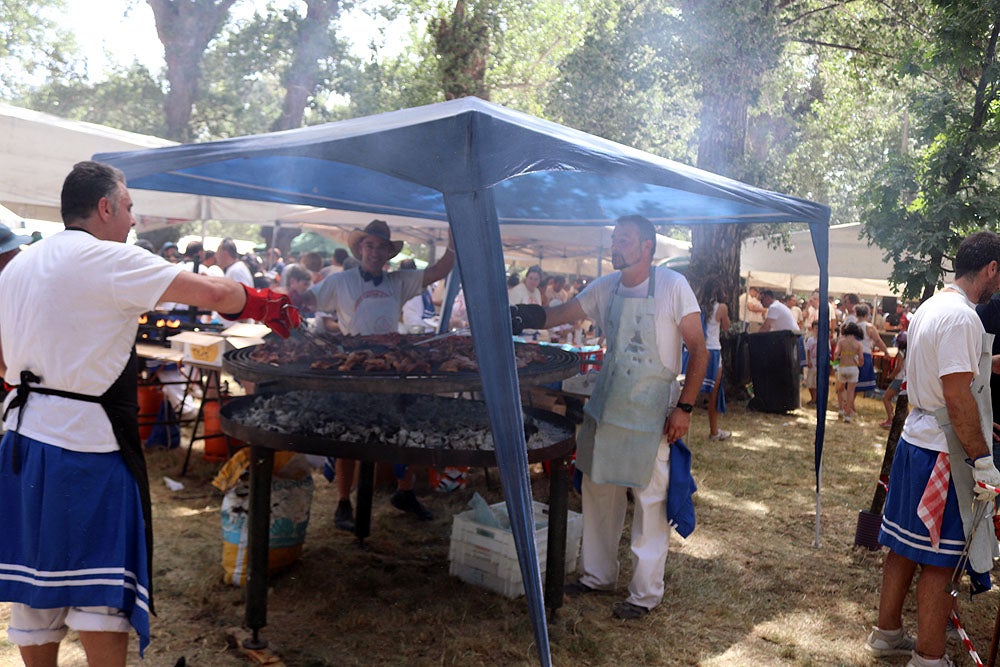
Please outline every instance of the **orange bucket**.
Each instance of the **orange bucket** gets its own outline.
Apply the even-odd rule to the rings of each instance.
[[[163,388],[158,382],[138,384],[137,394],[139,409],[139,430],[140,438],[144,442],[148,439],[157,420],[160,408],[164,399]]]
[[[203,460],[211,462],[218,462],[227,460],[230,455],[229,445],[226,436],[222,434],[221,423],[219,415],[220,402],[213,400],[205,400],[203,407],[203,421],[204,449]],[[238,444],[233,440],[234,445]]]

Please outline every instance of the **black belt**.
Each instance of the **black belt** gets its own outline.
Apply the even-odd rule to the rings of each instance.
[[[15,437],[13,442],[12,459],[12,472],[19,475],[20,467],[19,446],[21,437],[20,430],[25,407],[29,394],[35,393],[58,396],[71,399],[100,404],[102,403],[102,397],[45,387],[33,386],[41,382],[41,378],[31,371],[25,370],[20,372],[20,384],[11,388],[15,391],[15,395],[2,414],[5,421],[11,409],[17,408],[19,411],[15,428]]]

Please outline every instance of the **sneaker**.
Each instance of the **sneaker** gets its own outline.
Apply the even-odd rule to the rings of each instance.
[[[725,440],[731,437],[732,433],[723,429],[719,429],[719,431],[715,434],[709,434],[709,441],[720,441]]]
[[[911,658],[906,667],[954,667],[954,662],[946,655],[939,659],[928,659],[921,656],[914,650]]]
[[[843,417],[844,424],[845,423],[851,423],[852,421],[852,416],[847,414],[846,413]]]
[[[335,527],[343,531],[354,532],[355,525],[351,503],[349,499],[341,499],[338,503],[335,513],[334,520]]]
[[[576,581],[565,585],[563,591],[567,597],[575,597],[602,592],[597,589],[586,585],[578,581]]]
[[[866,641],[865,647],[869,653],[877,657],[884,657],[910,655],[915,649],[916,643],[915,639],[906,634],[902,628],[892,631],[884,631],[874,626]]]
[[[633,604],[627,601],[623,601],[614,604],[612,608],[612,614],[614,618],[625,620],[635,620],[643,617],[649,613],[649,609]]]
[[[390,502],[396,509],[416,515],[421,521],[429,521],[434,519],[433,515],[416,497],[412,490],[397,490],[390,498]]]

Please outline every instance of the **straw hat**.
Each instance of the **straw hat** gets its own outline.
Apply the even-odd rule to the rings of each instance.
[[[388,259],[396,256],[401,250],[404,244],[401,240],[391,241],[391,233],[387,222],[376,219],[371,222],[363,229],[355,229],[350,232],[348,244],[352,253],[356,258],[361,259],[359,247],[364,238],[368,236],[372,236],[381,239],[390,243],[391,247],[391,253]]]

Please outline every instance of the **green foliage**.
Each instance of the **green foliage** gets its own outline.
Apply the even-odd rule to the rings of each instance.
[[[697,123],[695,99],[696,86],[689,67],[679,52],[680,18],[676,11],[659,3],[640,0],[624,0],[620,3],[608,2],[595,6],[586,34],[578,46],[563,61],[560,78],[554,83],[545,112],[554,120],[587,132],[684,162],[694,163],[694,148],[692,141]]]
[[[30,86],[30,81],[44,75],[56,73],[69,67],[77,47],[72,35],[57,28],[51,17],[65,9],[65,0],[37,0],[31,3],[20,0],[0,0],[0,97],[9,98],[22,93]]]
[[[67,118],[95,123],[143,134],[165,136],[166,130],[163,114],[164,94],[159,81],[141,64],[134,63],[128,67],[114,67],[103,81],[96,83],[73,72],[65,73],[62,78],[52,80],[43,86],[30,91],[16,102],[22,106]]]
[[[1000,191],[995,177],[1000,143],[998,128],[1000,69],[997,65],[997,38],[1000,33],[1000,2],[993,0],[981,3],[929,2],[933,38],[908,51],[904,69],[908,75],[919,79],[927,86],[911,105],[914,121],[913,145],[876,173],[863,199],[868,214],[864,227],[867,235],[887,251],[887,260],[893,261],[892,281],[904,286],[906,297],[929,296],[935,287],[942,285],[950,263],[948,259],[964,236],[981,228],[996,229]]]

